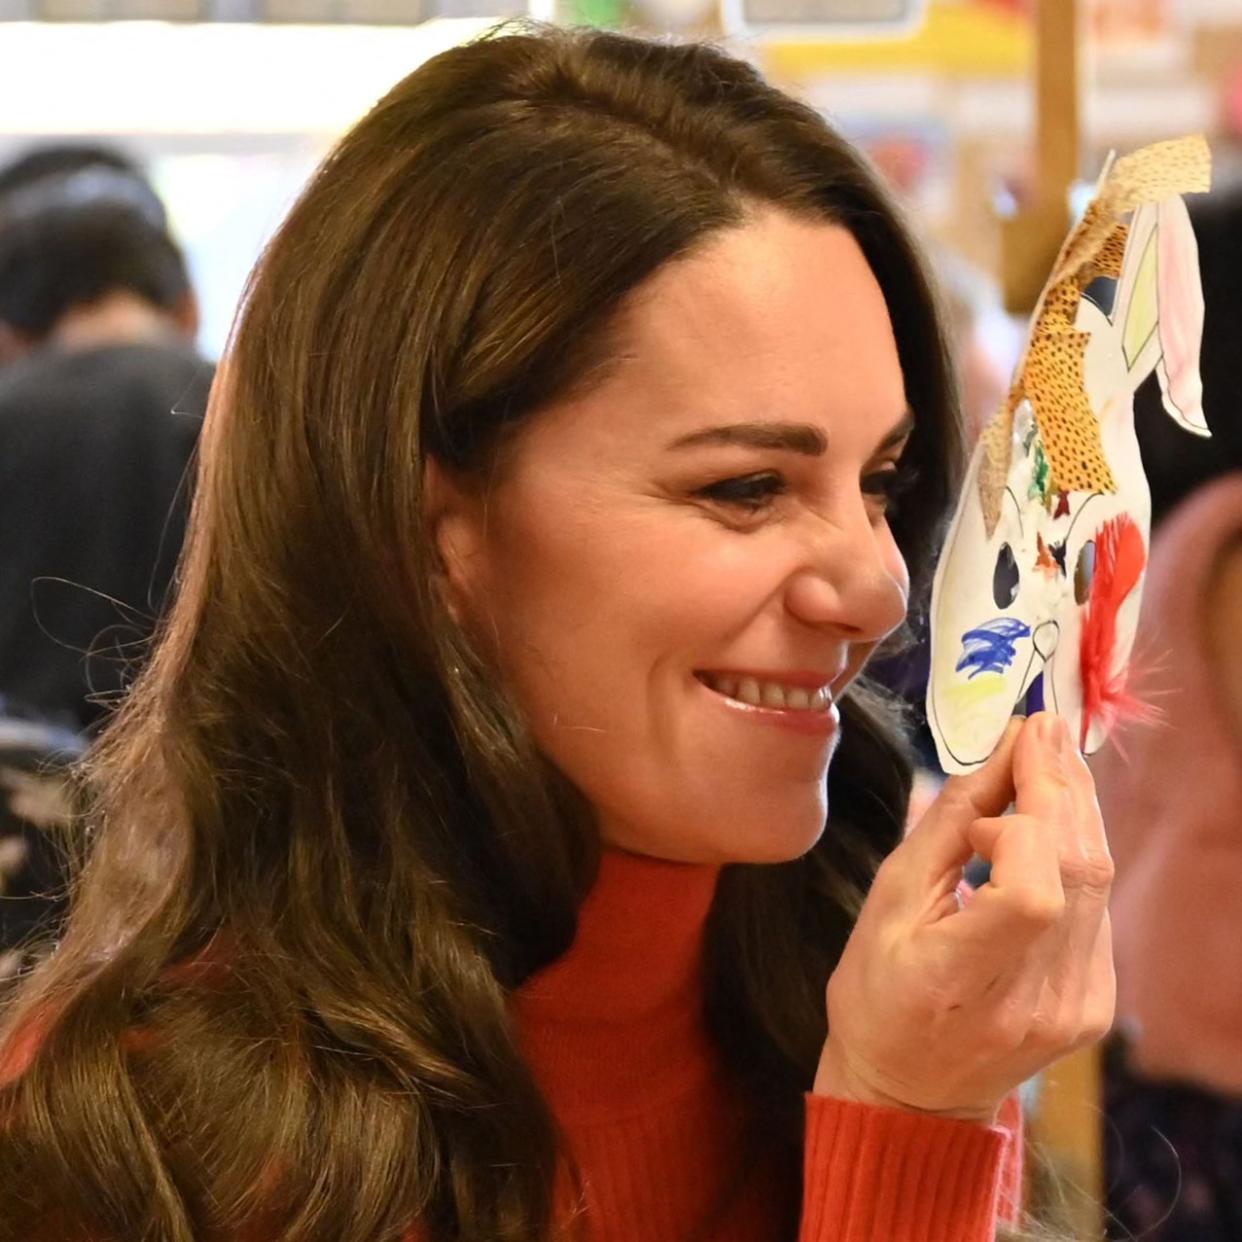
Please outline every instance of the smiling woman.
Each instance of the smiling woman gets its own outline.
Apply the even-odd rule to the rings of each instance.
[[[992,764],[951,787],[900,846],[909,772],[861,671],[922,592],[958,465],[959,433],[933,301],[904,226],[860,158],[816,116],[719,51],[590,32],[506,32],[438,57],[393,89],[331,155],[263,256],[214,390],[179,598],[153,659],[86,766],[92,847],[63,938],[9,1006],[0,1117],[0,1238],[540,1242],[554,1238],[982,1242],[1015,1210],[1014,1086],[1106,1023],[1111,1001],[1101,837],[1088,777],[1053,721],[1011,731]],[[962,864],[976,849],[993,859],[993,883],[962,908],[955,897]]]

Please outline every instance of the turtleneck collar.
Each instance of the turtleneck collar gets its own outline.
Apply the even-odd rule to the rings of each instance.
[[[528,979],[515,993],[514,1004],[523,1050],[555,1114],[563,1121],[608,1121],[689,1088],[716,1065],[704,1024],[704,931],[721,870],[717,865],[675,863],[608,849],[602,855],[598,878],[582,904],[575,941],[563,956]]]

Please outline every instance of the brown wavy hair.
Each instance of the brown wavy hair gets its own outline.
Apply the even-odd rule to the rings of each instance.
[[[708,46],[659,44],[610,33],[518,28],[442,54],[399,83],[329,155],[259,262],[212,400],[178,599],[146,670],[87,763],[86,861],[63,938],[9,1002],[8,1032],[40,1032],[34,1063],[0,1096],[0,1240],[86,1236],[118,1242],[240,1238],[248,1224],[267,1238],[390,1242],[413,1220],[433,1239],[534,1242],[552,1237],[557,1127],[516,1047],[508,993],[568,947],[598,856],[591,816],[576,793],[541,757],[495,673],[444,611],[423,507],[423,464],[433,456],[464,472],[487,471],[507,434],[567,389],[587,386],[610,355],[610,329],[630,292],[665,264],[743,222],[756,203],[847,228],[859,242],[887,298],[915,423],[907,457],[917,477],[893,523],[917,590],[923,588],[961,456],[955,400],[932,294],[901,218],[863,160],[813,111],[767,85],[752,68]],[[825,1035],[824,990],[878,859],[900,839],[909,771],[893,730],[862,686],[843,702],[843,740],[829,779],[830,823],[819,845],[796,863],[726,868],[710,920],[709,1015],[721,1046],[763,1106],[756,1114],[789,1155],[791,1235],[796,1224],[801,1092],[809,1087]]]

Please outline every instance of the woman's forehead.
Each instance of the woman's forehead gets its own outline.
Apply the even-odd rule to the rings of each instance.
[[[776,212],[720,234],[695,255],[667,264],[635,293],[615,326],[613,355],[602,382],[578,403],[610,417],[578,423],[579,431],[605,438],[657,432],[663,441],[707,423],[760,421],[816,423],[830,436],[835,424],[850,423],[865,435],[872,429],[887,431],[905,414],[904,380],[883,293],[854,238],[838,225],[804,222]]]

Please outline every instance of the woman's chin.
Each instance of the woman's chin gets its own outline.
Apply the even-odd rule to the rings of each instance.
[[[772,820],[751,824],[739,824],[735,821],[726,829],[705,832],[691,837],[684,834],[675,835],[658,832],[603,832],[604,844],[630,852],[679,863],[720,865],[741,864],[777,864],[792,861],[803,856],[817,843],[825,828],[823,811],[817,816],[788,817],[780,828],[774,828]]]
[[[739,841],[732,851],[733,856],[727,861],[735,863],[764,864],[769,865],[790,862],[802,857],[811,850],[822,835],[824,825],[820,824],[816,829],[799,834],[784,833],[776,834],[766,833],[762,838]]]

